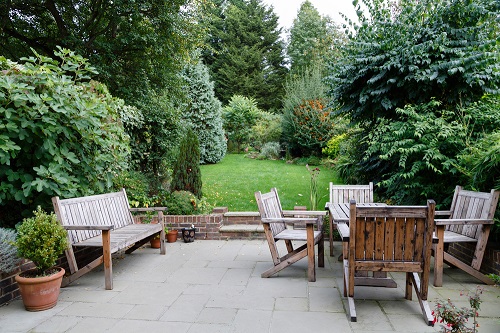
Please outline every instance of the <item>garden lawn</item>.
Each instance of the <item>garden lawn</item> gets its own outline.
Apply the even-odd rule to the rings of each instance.
[[[277,187],[283,209],[290,210],[297,206],[306,206],[310,210],[310,190],[311,176],[305,165],[288,164],[282,160],[259,160],[247,158],[242,154],[228,154],[217,164],[201,165],[202,185],[203,196],[212,204],[219,207],[226,206],[231,212],[244,211],[258,211],[254,195],[255,191],[268,192],[273,187]],[[340,183],[340,179],[333,170],[323,167],[319,167],[320,171],[318,179],[319,204],[317,209],[322,211],[329,196],[329,182]],[[316,168],[311,165],[311,169]]]

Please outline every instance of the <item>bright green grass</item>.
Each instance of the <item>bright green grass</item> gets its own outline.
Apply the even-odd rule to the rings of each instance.
[[[268,192],[273,187],[277,187],[283,209],[290,210],[295,206],[306,206],[310,209],[310,201],[309,197],[311,177],[309,172],[304,165],[288,164],[284,161],[258,160],[247,158],[242,154],[228,154],[219,164],[201,165],[201,170],[203,186],[203,196],[207,198],[210,203],[216,206],[226,206],[231,211],[258,211],[254,196],[255,191]],[[328,198],[329,182],[339,183],[339,179],[333,170],[321,167],[318,184],[320,201],[317,209],[322,210]]]

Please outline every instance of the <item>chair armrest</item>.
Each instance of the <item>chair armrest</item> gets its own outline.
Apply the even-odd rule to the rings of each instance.
[[[436,226],[445,225],[475,225],[492,224],[494,223],[493,219],[435,219],[435,224]]]
[[[337,224],[337,229],[339,232],[339,234],[343,242],[349,242],[350,232],[349,226],[345,223],[341,223]]]
[[[283,210],[283,215],[288,216],[300,215],[309,216],[325,216],[327,212],[325,211],[309,211],[291,210]]]
[[[452,212],[450,211],[435,211],[435,216],[444,216],[442,215],[450,216]]]
[[[318,222],[318,218],[296,218],[288,217],[290,218],[284,217],[286,218],[263,218],[261,219],[262,223],[289,223],[296,224],[300,225],[315,224]]]
[[[132,212],[137,212],[154,211],[166,211],[167,209],[167,207],[149,207],[147,208],[130,208],[128,209]]]
[[[67,230],[112,230],[114,229],[114,225],[63,225],[63,228]]]

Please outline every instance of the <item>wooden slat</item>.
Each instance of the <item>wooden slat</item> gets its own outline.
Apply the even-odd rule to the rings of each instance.
[[[394,260],[403,260],[404,242],[405,218],[401,217],[397,217],[399,218],[396,218],[395,229],[395,236],[394,255]]]
[[[411,261],[412,261],[414,252],[415,232],[415,219],[413,218],[406,218],[405,225],[405,229],[404,238],[405,236],[404,245],[404,252],[403,256],[404,260]]]

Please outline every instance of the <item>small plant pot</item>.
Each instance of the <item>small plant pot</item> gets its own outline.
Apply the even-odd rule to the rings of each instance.
[[[182,233],[182,237],[185,243],[193,242],[195,238],[195,233],[196,229],[194,228],[183,228],[181,229]]]
[[[156,249],[160,248],[161,244],[161,242],[160,238],[153,238],[155,239],[151,239],[150,242],[151,248],[155,248]]]
[[[172,243],[177,241],[178,234],[178,230],[169,230],[167,234],[166,233],[166,238],[168,243]]]

